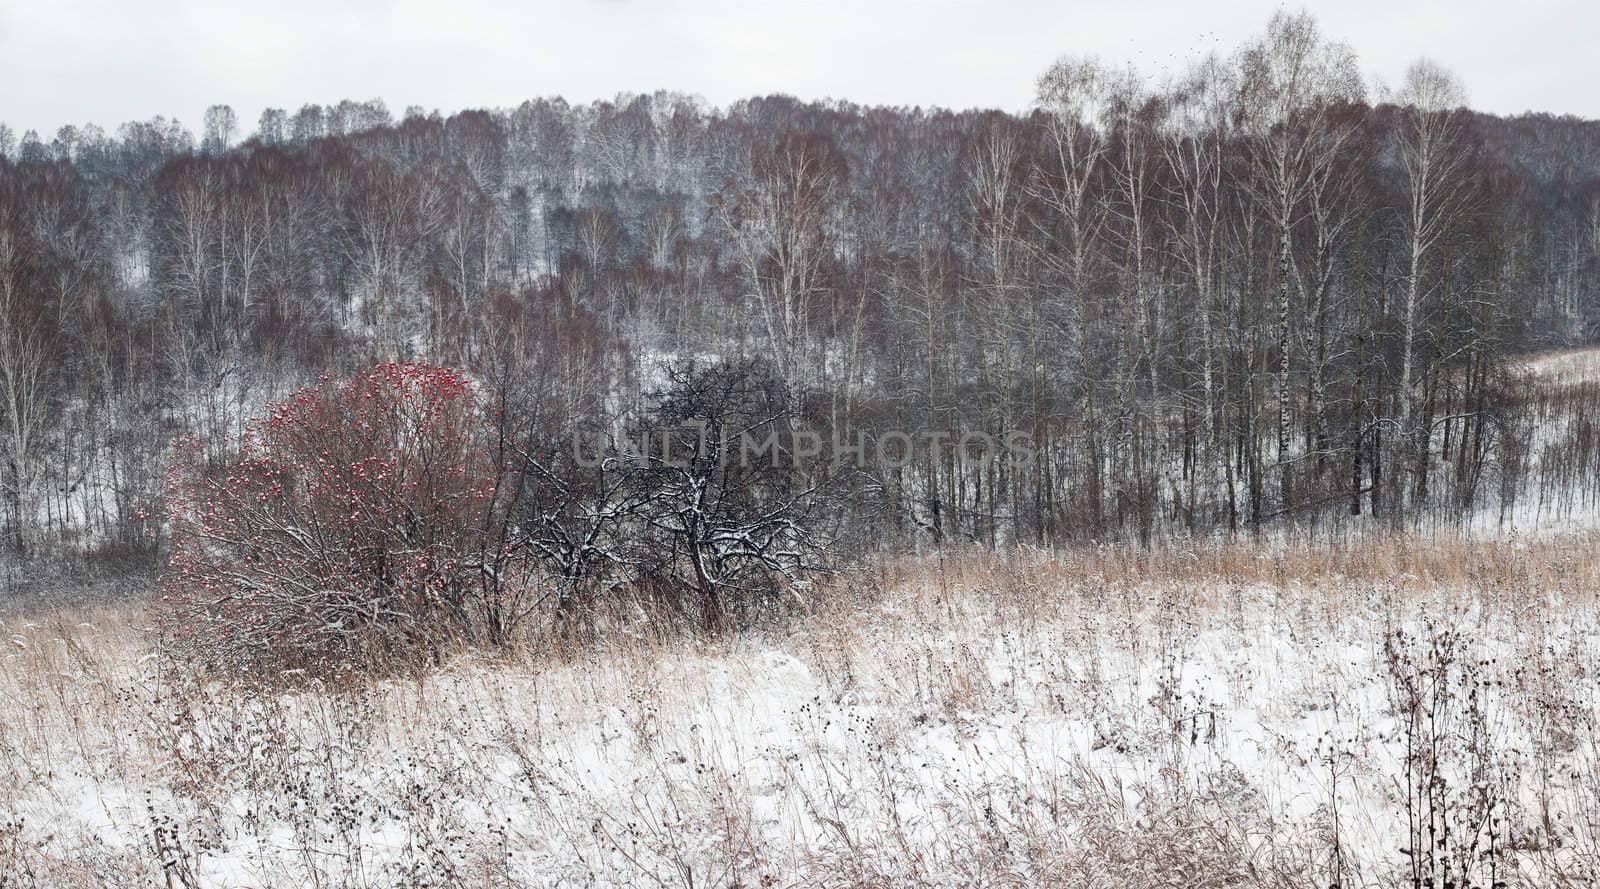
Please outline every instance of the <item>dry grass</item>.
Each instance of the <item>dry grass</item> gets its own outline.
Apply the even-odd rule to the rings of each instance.
[[[1590,886],[1600,867],[1600,677],[1599,538],[1584,535],[1519,543],[1392,539],[1316,547],[1291,543],[995,554],[977,551],[889,562],[839,579],[808,616],[715,641],[641,631],[619,618],[598,629],[599,644],[532,642],[524,652],[491,661],[466,655],[425,674],[328,686],[273,678],[225,684],[164,670],[152,620],[138,604],[7,613],[0,631],[0,886],[1329,886],[1414,886],[1452,874],[1456,885]],[[1414,839],[1419,823],[1493,836],[1492,850],[1463,861]]]
[[[1439,590],[1482,591],[1508,595],[1526,590],[1562,588],[1600,589],[1600,532],[1581,531],[1557,536],[1522,540],[1394,534],[1352,536],[1346,540],[1294,541],[1259,545],[1242,538],[1232,542],[1198,541],[1148,548],[1122,543],[1059,553],[1027,547],[999,552],[976,549],[922,559],[905,559],[883,566],[873,580],[908,589],[989,589],[1020,597],[1017,602],[1034,610],[1065,602],[1057,593],[1096,584],[1122,587],[1149,585],[1181,587],[1190,604],[1215,606],[1228,590],[1242,585],[1299,586],[1340,589],[1381,584],[1420,594]]]
[[[1513,369],[1542,381],[1561,383],[1593,382],[1600,379],[1600,349],[1589,347],[1557,350],[1526,356],[1514,364]]]

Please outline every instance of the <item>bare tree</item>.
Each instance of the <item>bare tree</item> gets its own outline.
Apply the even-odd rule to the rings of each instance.
[[[287,113],[281,108],[268,107],[263,110],[258,119],[256,135],[262,143],[269,146],[282,144],[288,138],[289,128],[289,119]]]
[[[1227,203],[1234,173],[1231,168],[1232,126],[1237,110],[1238,83],[1234,71],[1215,55],[1197,64],[1172,93],[1163,140],[1163,151],[1171,182],[1166,195],[1171,211],[1166,218],[1174,251],[1193,290],[1199,345],[1200,400],[1210,435],[1204,437],[1213,459],[1205,461],[1208,470],[1190,472],[1189,500],[1192,508],[1200,495],[1201,475],[1214,484],[1217,474],[1223,475],[1231,528],[1234,516],[1235,486],[1230,436],[1224,434],[1224,418],[1229,400],[1226,347],[1227,342],[1224,277]]]
[[[735,245],[747,285],[756,303],[778,372],[785,380],[799,380],[812,302],[823,285],[823,268],[830,255],[827,218],[845,185],[846,165],[830,138],[824,135],[790,131],[780,136],[771,146],[754,152],[748,181],[731,197],[717,205],[717,215]]]
[[[803,584],[809,573],[824,570],[829,541],[821,522],[825,478],[793,436],[796,404],[786,384],[753,362],[707,367],[684,363],[670,370],[671,383],[635,434],[654,435],[659,446],[640,447],[640,470],[630,491],[638,504],[646,549],[631,558],[646,574],[697,594],[703,626],[713,631],[727,624],[733,605],[758,603],[760,598]]]
[[[238,128],[237,116],[231,106],[218,104],[208,107],[204,116],[204,131],[202,150],[211,154],[220,154],[228,149]]]
[[[27,552],[31,537],[34,484],[38,473],[38,447],[45,428],[50,385],[49,370],[53,346],[47,333],[42,310],[30,292],[22,234],[11,224],[16,218],[4,195],[0,193],[0,420],[3,424],[6,474],[3,483],[12,518],[12,544],[19,553]]]
[[[1364,88],[1348,47],[1325,42],[1312,15],[1279,12],[1273,16],[1263,37],[1244,51],[1241,60],[1245,100],[1244,115],[1251,167],[1248,186],[1256,204],[1277,234],[1277,449],[1286,500],[1289,493],[1292,346],[1291,295],[1296,280],[1294,232],[1306,209],[1309,193],[1326,178],[1355,129],[1355,121],[1335,113],[1340,104],[1361,100]]]
[[[1465,126],[1465,92],[1454,75],[1436,63],[1422,59],[1409,68],[1397,99],[1402,105],[1401,124],[1396,133],[1396,147],[1406,198],[1402,219],[1406,241],[1405,289],[1401,309],[1401,364],[1399,382],[1399,424],[1403,440],[1408,442],[1413,473],[1427,471],[1414,463],[1425,458],[1430,430],[1416,427],[1417,373],[1422,305],[1439,285],[1426,282],[1428,261],[1448,229],[1467,206],[1470,181]]]
[[[1088,451],[1085,496],[1089,502],[1091,523],[1098,528],[1103,500],[1103,468],[1105,460],[1100,418],[1095,399],[1095,333],[1091,331],[1091,266],[1106,223],[1107,205],[1094,191],[1107,166],[1108,141],[1102,124],[1110,76],[1097,61],[1070,57],[1059,60],[1038,80],[1036,102],[1049,113],[1046,122],[1047,146],[1040,174],[1032,189],[1046,211],[1040,222],[1048,226],[1044,260],[1061,290],[1056,332],[1076,345],[1076,385]],[[1044,443],[1047,467],[1049,459],[1049,441],[1036,435],[1036,440]]]

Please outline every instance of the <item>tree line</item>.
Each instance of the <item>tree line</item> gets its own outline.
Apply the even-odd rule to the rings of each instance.
[[[546,98],[513,109],[391,115],[380,101],[265,111],[248,137],[226,105],[208,110],[199,140],[172,120],[60,130],[52,141],[0,127],[0,515],[8,554],[146,562],[162,543],[154,513],[178,436],[192,436],[219,466],[269,404],[325,374],[348,376],[386,360],[458,367],[500,411],[554,492],[587,471],[556,456],[576,431],[621,435],[640,414],[682,401],[682,361],[758,360],[757,388],[780,385],[804,420],[834,442],[915,430],[953,444],[969,433],[1028,436],[1031,458],[946,445],[862,471],[850,538],[860,547],[1095,540],[1468,516],[1514,499],[1531,447],[1514,355],[1593,341],[1600,332],[1600,122],[1533,114],[1507,119],[1472,112],[1454,75],[1419,61],[1393,91],[1369,93],[1350,50],[1323,37],[1308,14],[1279,14],[1248,44],[1160,82],[1089,58],[1064,58],[1041,75],[1029,113],[876,107],[769,96],[718,108],[666,92],[577,106]]]

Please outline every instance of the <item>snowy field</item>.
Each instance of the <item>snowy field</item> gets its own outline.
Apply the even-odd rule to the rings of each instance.
[[[1062,558],[968,554],[900,564],[845,579],[810,617],[710,643],[617,636],[603,648],[485,662],[464,657],[422,677],[293,689],[227,687],[164,674],[148,616],[129,607],[5,613],[0,695],[0,885],[69,887],[758,886],[1591,886],[1600,876],[1600,618],[1598,537],[1582,534],[1521,543],[1366,543],[1345,550],[1230,547],[1147,555],[1107,549]]]
[[[1546,352],[1524,358],[1513,368],[1537,379],[1550,382],[1575,384],[1582,383],[1592,383],[1600,379],[1600,349],[1586,347]]]

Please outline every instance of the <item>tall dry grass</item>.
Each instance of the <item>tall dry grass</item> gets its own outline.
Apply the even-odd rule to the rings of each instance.
[[[434,669],[333,681],[290,676],[207,677],[174,669],[143,604],[15,608],[0,615],[0,886],[1194,886],[1421,886],[1410,824],[1464,826],[1489,811],[1493,856],[1461,862],[1429,846],[1430,875],[1453,874],[1457,885],[1585,886],[1600,874],[1600,690],[1595,535],[1515,542],[1397,538],[1314,545],[1292,542],[1093,548],[1064,553],[960,551],[881,561],[811,592],[806,609],[715,640],[693,636],[640,603],[619,603],[579,633],[533,633],[518,650],[489,659],[465,652]]]

